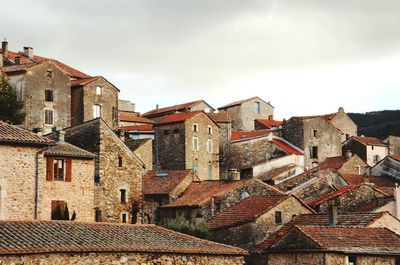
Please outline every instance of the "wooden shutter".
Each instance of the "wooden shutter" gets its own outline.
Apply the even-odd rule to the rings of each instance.
[[[54,177],[54,158],[52,158],[48,157],[47,160],[47,165],[46,180],[49,181],[53,181]]]
[[[67,159],[66,162],[66,172],[65,181],[67,182],[71,182],[72,168],[72,161],[71,159]]]

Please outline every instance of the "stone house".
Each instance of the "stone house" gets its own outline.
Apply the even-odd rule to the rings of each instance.
[[[56,142],[50,139],[35,134],[19,127],[0,122],[0,220],[49,220],[62,218],[69,219],[74,215],[76,221],[94,222],[94,187],[93,183],[94,167],[94,154],[90,153],[75,146],[66,143],[60,138]]]
[[[325,119],[329,121],[332,125],[340,131],[341,135],[341,141],[342,143],[348,139],[353,136],[357,136],[358,131],[358,127],[357,126],[344,110],[344,108],[340,106],[337,113],[333,113],[324,115]]]
[[[337,170],[340,174],[347,174],[362,175],[368,173],[370,168],[367,163],[363,160],[357,155],[352,155],[351,153],[347,152],[345,156],[332,157],[326,158],[326,160],[322,162],[317,166],[321,170],[328,169],[333,169]]]
[[[297,146],[303,150],[305,155],[305,167],[312,168],[316,166],[327,158],[329,157],[342,156],[342,133],[325,116],[308,116],[306,117],[292,117],[282,125],[282,134],[285,139],[296,146]]]
[[[250,197],[221,212],[206,222],[211,231],[211,240],[222,243],[235,246],[239,246],[247,249],[261,242],[266,236],[279,228],[284,224],[292,220],[293,216],[314,213],[314,211],[296,197],[292,195],[288,196],[284,195],[278,195],[274,196],[256,196]]]
[[[96,221],[109,222],[132,223],[140,222],[142,213],[142,179],[145,169],[145,165],[124,143],[114,132],[101,118],[98,118],[79,125],[65,129],[65,140],[69,143],[96,154],[94,182],[95,188],[95,211]]]
[[[231,116],[232,120],[232,127],[233,131],[250,131],[255,129],[254,124],[254,120],[262,118],[267,117],[274,114],[274,108],[271,104],[258,97],[250,98],[234,102],[228,104],[218,108],[219,112],[229,112]]]
[[[83,79],[71,80],[71,127],[99,117],[101,117],[114,131],[118,126],[118,97],[119,89],[103,77],[101,76],[96,76]]]
[[[269,115],[267,119],[255,119],[254,122],[254,129],[257,130],[269,130],[273,129],[277,130],[281,129],[281,127],[283,123],[283,121],[280,121],[274,120],[273,115]]]
[[[241,180],[197,181],[192,182],[182,195],[176,200],[159,208],[160,217],[162,221],[182,216],[194,223],[198,221],[204,221],[209,219],[218,213],[249,197],[267,195],[271,196],[278,195],[283,195],[283,193],[273,187],[253,178]]]
[[[168,115],[176,113],[189,112],[200,111],[200,110],[205,112],[208,113],[215,111],[213,107],[203,100],[199,100],[191,102],[176,105],[162,108],[159,108],[157,104],[156,109],[151,110],[142,114],[142,118],[143,117],[157,121]]]
[[[373,167],[377,163],[388,155],[388,146],[383,142],[377,138],[373,137],[355,136],[349,139],[343,143],[343,154],[349,151],[357,155],[366,162],[369,166]]]
[[[163,264],[191,264],[206,265],[210,264],[231,265],[242,265],[248,252],[242,249],[200,239],[153,225],[132,225],[97,223],[63,222],[1,221],[0,226],[0,236],[2,240],[0,244],[0,264],[41,264],[45,265],[56,264],[64,265],[73,264],[90,264],[97,265],[104,264],[127,265],[146,264],[150,265]]]
[[[400,156],[400,137],[398,136],[391,136],[391,135],[387,137],[383,142],[387,144],[389,148],[389,155],[394,156]]]
[[[206,112],[200,111],[193,112],[188,112],[172,114],[166,116],[157,122],[154,127],[155,133],[154,145],[155,165],[157,169],[164,169],[177,170],[192,169],[201,180],[219,180],[219,128],[217,124],[207,116]]]
[[[143,138],[145,139],[136,139],[138,140],[131,139],[124,142],[127,147],[144,163],[146,170],[152,170],[153,168],[153,143],[152,139],[148,138]]]
[[[144,223],[157,223],[160,219],[157,211],[159,207],[166,205],[174,201],[182,195],[182,194],[193,181],[198,181],[198,179],[195,175],[192,170],[150,170],[143,176],[143,183],[144,187],[143,189],[144,199],[143,203],[144,219]]]
[[[374,166],[371,168],[371,172],[370,172],[372,176],[380,176],[388,178],[395,181],[400,181],[400,156],[386,156],[385,158],[380,161]]]

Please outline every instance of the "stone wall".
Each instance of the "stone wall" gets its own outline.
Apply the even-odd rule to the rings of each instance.
[[[339,108],[339,111],[331,121],[332,125],[333,125],[340,130],[341,134],[341,142],[345,141],[349,138],[353,136],[357,136],[357,130],[358,130],[357,126],[351,118],[345,113],[343,108]]]
[[[230,144],[232,128],[231,130],[231,123],[226,122],[224,123],[220,122],[222,123],[218,123],[219,127],[219,158],[220,164],[219,162],[220,172],[220,179],[228,179],[229,170],[231,167],[230,162],[231,152],[231,148]]]
[[[148,141],[137,148],[134,152],[135,155],[144,163],[146,170],[152,170],[153,168],[153,142],[150,138]]]
[[[367,165],[359,156],[355,155],[354,155],[348,160],[347,160],[339,170],[339,173],[344,174],[350,174],[363,175],[367,173],[369,169],[368,163]]]
[[[61,265],[84,264],[100,265],[101,264],[126,265],[136,265],[140,264],[153,265],[165,264],[166,265],[180,264],[193,265],[208,265],[212,264],[225,265],[240,265],[244,264],[244,260],[243,256],[215,255],[205,255],[181,254],[157,253],[135,252],[131,253],[127,252],[123,253],[106,253],[99,252],[97,253],[79,253],[75,254],[57,253],[26,255],[4,255],[0,256],[0,264],[13,264],[17,265],[28,264],[33,264],[50,265],[57,264]]]
[[[394,156],[400,155],[400,137],[396,136],[389,136],[385,141],[389,146],[389,155]]]

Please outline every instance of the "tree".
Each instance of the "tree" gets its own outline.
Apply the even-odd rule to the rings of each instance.
[[[0,81],[0,120],[14,124],[21,124],[24,120],[26,114],[21,111],[24,106],[23,101],[18,101],[16,93],[14,89],[10,86],[5,78],[1,76]]]

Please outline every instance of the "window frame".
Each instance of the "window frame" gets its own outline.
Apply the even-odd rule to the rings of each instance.
[[[128,223],[129,215],[129,213],[125,212],[121,212],[120,219],[121,223]]]
[[[212,136],[213,132],[212,128],[209,124],[207,128],[207,132],[210,136],[211,134]]]
[[[261,114],[261,105],[259,101],[255,101],[257,102],[254,102],[254,110],[256,114]]]
[[[51,89],[45,89],[45,101],[48,102],[54,102],[54,91]]]
[[[275,211],[275,224],[277,224],[281,225],[283,223],[282,220],[282,212],[280,211]]]
[[[120,203],[122,204],[126,204],[127,202],[127,190],[123,188],[124,189],[121,189],[119,190],[120,194]]]
[[[208,139],[207,142],[207,152],[211,154],[212,152],[213,154],[213,141],[210,139]]]
[[[199,124],[198,123],[194,123],[192,126],[192,131],[195,132],[199,132]]]
[[[311,146],[310,153],[310,158],[313,159],[318,159],[318,146]]]
[[[98,96],[104,95],[103,94],[103,90],[102,86],[96,86],[95,90],[95,94]]]
[[[197,137],[193,137],[192,140],[192,150],[195,151],[199,151],[199,147],[200,143],[199,142],[199,138]],[[196,141],[196,146],[195,144]]]
[[[47,125],[54,125],[54,109],[50,108],[45,108],[44,111],[44,124]],[[47,114],[50,113],[51,113],[51,124],[49,121],[48,123]]]
[[[93,104],[93,119],[100,118],[101,118],[102,114],[102,106],[99,104]]]

